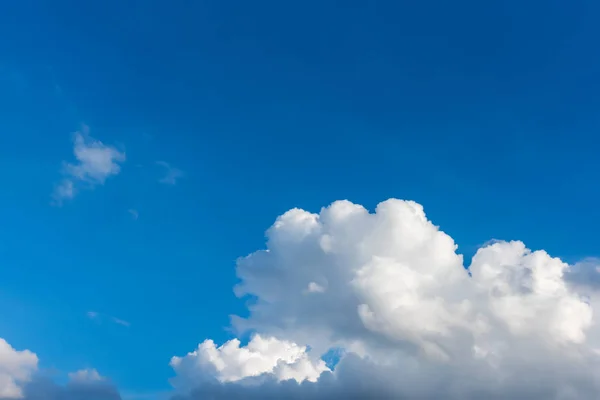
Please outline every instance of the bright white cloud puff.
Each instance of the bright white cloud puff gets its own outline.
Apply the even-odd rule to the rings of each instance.
[[[236,339],[219,346],[207,339],[193,352],[170,362],[177,375],[171,382],[180,394],[176,399],[325,399],[329,398],[366,399],[591,399],[600,396],[600,332],[593,312],[600,307],[596,288],[580,285],[575,277],[579,270],[542,251],[531,251],[520,241],[495,241],[479,249],[467,269],[453,239],[428,220],[421,205],[414,202],[391,199],[380,204],[374,213],[348,201],[338,201],[314,214],[296,208],[280,216],[267,233],[267,248],[240,259],[236,269],[241,282],[235,289],[237,296],[252,296],[249,318],[233,317],[233,325],[239,333],[257,332],[245,347]],[[345,354],[332,372],[320,358],[331,349],[343,349]]]
[[[182,357],[173,357],[170,364],[178,374],[178,378],[173,380],[174,386],[193,388],[197,384],[196,377],[199,372],[204,376],[208,375],[214,377],[219,382],[235,382],[250,377],[257,377],[263,374],[273,374],[279,380],[287,380],[292,379],[298,382],[306,380],[315,382],[322,372],[329,370],[321,359],[314,361],[309,359],[305,348],[294,343],[273,338],[264,338],[259,335],[255,335],[246,346],[240,347],[240,341],[236,339],[229,341],[218,348],[212,340],[207,340],[200,344],[197,350]]]

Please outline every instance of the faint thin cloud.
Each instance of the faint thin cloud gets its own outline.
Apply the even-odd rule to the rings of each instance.
[[[113,317],[111,318],[113,322],[119,325],[125,326],[126,327],[130,327],[130,323],[127,321],[119,319],[115,317]]]
[[[183,171],[170,165],[170,164],[164,161],[157,161],[156,164],[166,169],[166,172],[163,178],[159,179],[159,182],[164,184],[175,185],[179,178],[183,177]]]
[[[86,314],[89,319],[99,322],[99,323],[108,320],[113,323],[116,324],[126,327],[130,327],[131,326],[130,322],[109,315],[98,313],[100,312],[92,311],[88,311]]]
[[[139,214],[137,210],[135,209],[129,209],[128,212],[131,216],[133,220],[137,220],[139,218]]]
[[[56,186],[53,194],[53,198],[58,206],[63,203],[61,202],[66,199],[72,199],[75,195],[75,190],[73,180],[66,179]]]
[[[93,311],[89,311],[85,314],[91,319],[94,320],[98,319],[99,315],[97,312]]]

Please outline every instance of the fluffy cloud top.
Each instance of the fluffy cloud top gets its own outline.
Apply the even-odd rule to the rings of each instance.
[[[291,342],[278,340],[274,338],[264,338],[256,334],[245,347],[240,347],[240,341],[236,339],[230,341],[219,347],[211,340],[207,340],[200,344],[197,350],[183,357],[173,357],[170,364],[178,374],[178,378],[173,380],[174,386],[192,388],[197,384],[198,372],[202,373],[201,377],[212,377],[219,382],[235,382],[251,377],[257,377],[264,374],[271,374],[279,380],[287,380],[292,379],[298,382],[306,380],[313,382],[317,380],[321,373],[329,370],[323,360],[311,361],[307,355],[306,348]]]
[[[23,385],[27,384],[31,379],[33,374],[37,369],[38,359],[36,355],[27,350],[21,351],[17,351],[4,340],[0,338],[0,399],[5,398],[19,398],[23,396]]]
[[[595,290],[588,290],[585,296],[572,281],[573,268],[543,251],[531,251],[520,241],[498,241],[480,248],[467,269],[453,239],[428,220],[421,206],[417,203],[392,199],[379,204],[374,213],[347,201],[337,201],[316,215],[296,208],[280,216],[267,233],[267,247],[238,261],[237,270],[241,283],[234,289],[238,296],[250,296],[249,318],[233,318],[233,326],[240,332],[259,332],[244,348],[237,339],[219,347],[207,340],[194,352],[171,362],[178,376],[172,381],[186,398],[307,398],[482,399],[569,399],[596,398],[600,393],[600,334],[592,311],[599,306]],[[331,373],[318,358],[333,348],[343,348],[346,355]],[[281,372],[284,366],[296,372]],[[197,388],[188,392],[195,381]],[[302,368],[295,366],[302,359]]]
[[[64,200],[73,198],[81,187],[87,187],[91,188],[97,185],[103,185],[108,177],[116,175],[121,171],[121,164],[125,161],[126,157],[124,153],[120,152],[115,148],[104,144],[100,141],[89,136],[88,128],[84,127],[82,131],[74,133],[74,154],[77,161],[74,163],[64,163],[62,172],[64,176],[63,180],[56,186],[53,195],[54,200],[60,205]]]

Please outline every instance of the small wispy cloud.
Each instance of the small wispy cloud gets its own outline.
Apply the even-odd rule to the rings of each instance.
[[[127,321],[113,317],[111,317],[111,320],[115,323],[119,325],[125,326],[126,327],[130,327],[131,324]]]
[[[68,374],[69,381],[77,383],[87,383],[100,382],[106,379],[100,375],[96,369],[83,369],[78,371],[74,372]]]
[[[117,324],[125,327],[129,327],[131,326],[130,322],[127,321],[122,319],[117,318],[113,316],[102,314],[98,312],[94,311],[88,311],[86,314],[88,318],[97,322],[100,323],[107,320],[115,324]]]
[[[66,200],[72,199],[77,193],[80,188],[85,187],[92,188],[98,185],[103,185],[108,177],[119,174],[121,170],[121,165],[126,159],[125,153],[119,151],[115,148],[104,144],[100,141],[93,138],[89,135],[89,128],[84,125],[82,129],[74,134],[74,146],[73,150],[76,160],[74,163],[64,162],[62,170],[63,179],[55,186],[52,196],[55,205],[61,205]]]
[[[133,220],[137,220],[139,218],[139,214],[137,210],[135,209],[129,209],[128,212],[131,216]]]
[[[179,178],[183,177],[183,171],[170,165],[170,164],[164,161],[157,161],[156,164],[164,168],[165,168],[166,172],[164,176],[158,181],[164,184],[175,185]]]
[[[88,318],[93,319],[93,320],[99,318],[99,314],[97,312],[93,311],[89,311],[85,314],[87,314]]]

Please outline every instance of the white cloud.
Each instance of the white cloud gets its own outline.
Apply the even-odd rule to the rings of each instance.
[[[70,382],[77,383],[87,383],[100,382],[106,379],[100,375],[96,369],[83,369],[69,374],[68,375]]]
[[[29,382],[32,378],[33,373],[37,370],[38,360],[37,356],[33,353],[27,350],[17,351],[4,340],[0,338],[0,399],[23,398],[23,386]]]
[[[311,282],[308,284],[307,291],[310,293],[321,293],[325,292],[326,288],[323,286],[315,282]]]
[[[179,178],[183,177],[183,171],[170,165],[170,164],[164,161],[158,161],[155,163],[165,169],[165,173],[163,177],[159,179],[160,183],[171,185],[175,185]]]
[[[217,349],[212,341],[204,341],[196,351],[171,362],[178,376],[173,382],[176,388],[189,388],[196,379],[198,390],[188,398],[339,398],[502,399],[569,399],[596,398],[600,393],[600,333],[592,312],[600,306],[597,291],[590,290],[584,295],[569,277],[574,268],[542,251],[531,251],[521,242],[492,241],[479,249],[467,270],[452,238],[430,222],[419,203],[391,199],[378,205],[375,214],[347,201],[336,202],[316,215],[296,208],[279,217],[267,233],[267,248],[240,259],[236,269],[241,282],[234,290],[238,296],[252,295],[249,318],[232,318],[237,332],[258,331],[260,340],[286,344],[283,349],[312,349],[301,354],[314,367],[292,377],[303,385],[279,384],[290,377],[272,365],[290,353],[266,346],[254,351],[234,340]],[[318,367],[318,356],[334,348],[343,348],[345,355],[333,373]],[[262,383],[259,390],[244,383],[261,373],[271,379]],[[267,361],[250,365],[254,359]]]
[[[92,188],[95,186],[104,184],[107,178],[120,173],[121,165],[126,159],[125,153],[120,152],[115,148],[104,144],[100,141],[93,138],[89,135],[89,130],[85,125],[82,131],[74,133],[74,147],[73,151],[77,161],[74,163],[65,162],[62,169],[63,178],[61,182],[57,184],[52,196],[55,202],[60,205],[65,200],[72,199],[77,193],[80,188],[85,187]]]
[[[193,387],[199,378],[213,378],[220,382],[235,382],[251,377],[257,377],[264,374],[272,374],[280,380],[292,379],[301,382],[305,380],[314,382],[322,372],[328,369],[322,360],[311,360],[307,353],[306,348],[287,341],[283,341],[272,338],[264,338],[259,335],[255,335],[246,346],[240,346],[240,341],[236,339],[227,342],[218,348],[212,340],[207,340],[200,344],[196,350],[183,357],[173,357],[170,364],[178,374],[177,379],[173,380],[174,385],[180,388]]]

